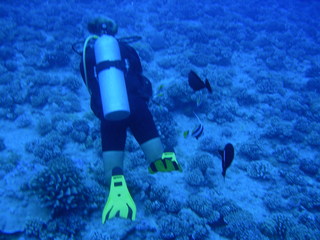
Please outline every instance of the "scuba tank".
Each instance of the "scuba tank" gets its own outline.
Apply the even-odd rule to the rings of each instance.
[[[129,102],[128,99],[123,69],[125,68],[124,61],[121,61],[121,56],[119,47],[118,42],[113,36],[107,35],[103,35],[97,39],[94,45],[94,49],[96,62],[96,71],[98,78],[99,84],[104,117],[107,120],[121,120],[127,118],[130,114]]]
[[[124,62],[121,62],[121,56],[118,42],[130,43],[135,42],[142,38],[139,36],[125,37],[117,39],[110,35],[103,34],[101,37],[94,35],[89,36],[85,41],[82,52],[77,49],[77,45],[83,42],[77,42],[72,45],[72,49],[78,54],[82,56],[83,67],[84,71],[84,80],[87,88],[90,94],[92,94],[88,86],[88,79],[86,65],[86,49],[89,43],[92,39],[96,40],[94,47],[95,57],[97,66],[96,71],[98,78],[100,89],[103,112],[103,117],[108,120],[119,120],[124,119],[130,115],[130,111],[123,71],[125,67]]]

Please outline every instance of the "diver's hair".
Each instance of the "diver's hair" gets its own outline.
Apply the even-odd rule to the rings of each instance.
[[[102,34],[106,34],[114,36],[118,31],[118,26],[115,22],[115,21],[110,18],[104,17],[97,17],[89,21],[87,26],[88,30],[91,34],[102,35]]]

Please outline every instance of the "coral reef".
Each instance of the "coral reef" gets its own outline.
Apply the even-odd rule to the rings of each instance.
[[[197,187],[203,186],[205,184],[206,180],[201,171],[199,168],[194,168],[196,169],[190,170],[184,173],[184,176],[185,180],[190,186]]]
[[[20,161],[21,161],[21,157],[20,155],[16,153],[11,150],[9,151],[7,151],[1,154],[0,159],[0,171],[3,171],[4,175],[5,174],[15,169]],[[0,175],[2,176],[2,172]]]
[[[205,219],[206,223],[210,225],[211,226],[218,226],[221,218],[220,213],[216,210],[214,210],[212,201],[206,197],[205,197],[200,194],[196,194],[198,195],[193,195],[189,196],[187,203],[187,204],[191,210],[195,212],[198,216],[204,219]]]
[[[165,90],[164,100],[162,101],[168,109],[169,110],[180,110],[180,109],[187,113],[192,113],[194,105],[195,106],[196,106],[196,102],[191,97],[192,93],[191,89],[188,85],[187,83],[172,82]]]
[[[207,152],[213,154],[218,154],[219,147],[221,147],[217,140],[214,137],[210,136],[203,136],[205,137],[201,138],[199,146],[199,149],[205,152]]]
[[[198,168],[199,168],[203,175],[205,175],[208,168],[214,168],[214,160],[212,155],[207,153],[199,153],[199,154],[193,157],[188,165],[188,168],[191,170]]]
[[[283,210],[285,210],[285,202],[282,198],[282,197],[277,194],[279,193],[268,193],[267,195],[266,193],[263,199],[264,204],[268,209],[269,211],[273,212],[277,212]]]
[[[56,158],[60,157],[62,153],[62,150],[65,144],[65,138],[56,133],[52,133],[41,139],[37,139],[33,141],[29,142],[26,143],[25,148],[27,152],[32,153],[36,157],[42,161],[47,162]]]
[[[237,95],[236,97],[237,101],[240,106],[250,106],[258,103],[259,101],[257,95],[256,95],[253,93],[249,93],[247,90],[243,89],[238,91],[237,90]]]
[[[85,223],[79,216],[72,214],[64,216],[55,218],[46,222],[41,219],[37,218],[30,218],[26,223],[25,227],[26,235],[33,238],[47,240],[62,239],[60,240],[73,239],[79,239],[81,230],[84,227]]]
[[[170,112],[166,109],[162,107],[153,106],[150,110],[152,111],[154,119],[156,125],[161,139],[163,144],[167,147],[172,148],[176,146],[177,142],[176,129],[176,124]]]
[[[262,180],[269,180],[274,179],[274,176],[273,176],[275,173],[274,167],[267,161],[262,160],[258,161],[252,162],[248,165],[247,170],[247,174],[251,177],[255,179]]]
[[[308,134],[312,131],[313,127],[313,124],[310,124],[310,122],[307,118],[303,117],[299,117],[296,121],[294,127],[295,130],[299,131],[304,134]]]
[[[271,76],[262,76],[264,75],[260,76],[256,79],[257,89],[260,93],[269,94],[279,93],[283,86],[282,87],[282,82],[275,76],[269,75]]]
[[[45,54],[42,60],[42,61],[39,62],[38,66],[34,66],[41,69],[58,68],[64,68],[68,66],[70,62],[70,58],[69,55],[67,55],[65,51],[60,50],[56,50],[56,51]]]
[[[76,142],[80,143],[84,143],[88,137],[90,128],[88,122],[85,120],[75,120],[74,122],[73,120],[72,127],[71,138]]]
[[[299,169],[301,170],[305,173],[311,176],[314,176],[319,173],[320,165],[320,163],[312,159],[306,158],[302,159],[300,161]]]
[[[320,207],[320,194],[318,190],[314,188],[310,189],[308,189],[303,191],[304,194],[302,198],[301,199],[301,205],[310,211],[319,211]]]
[[[27,128],[31,126],[32,124],[32,119],[30,115],[28,114],[23,114],[19,116],[15,121],[16,122],[18,127],[21,128]]]
[[[221,229],[221,234],[226,237],[232,239],[247,240],[245,239],[259,240],[264,239],[263,235],[261,233],[258,228],[258,224],[253,219],[252,215],[245,211],[241,210],[233,213],[229,214],[223,218],[223,220],[226,225],[225,227]]]
[[[35,92],[34,91],[30,97],[30,103],[32,107],[37,108],[42,108],[47,104],[50,94],[46,89],[42,88],[41,90]]]
[[[176,214],[183,208],[184,204],[179,200],[175,198],[171,197],[170,197],[166,200],[165,204],[165,208],[168,213],[171,213]]]
[[[0,152],[6,149],[6,146],[4,142],[4,138],[2,137],[0,137]]]
[[[268,126],[263,135],[264,136],[268,138],[273,139],[284,140],[291,139],[293,134],[293,127],[291,123],[284,122],[279,119],[275,117],[276,118],[271,119],[270,125]]]
[[[52,125],[51,120],[45,117],[41,117],[38,121],[37,124],[37,130],[40,135],[40,136],[44,136],[49,133],[52,129]]]
[[[298,162],[298,158],[297,160],[298,155],[294,149],[290,147],[284,147],[280,146],[275,149],[275,150],[272,154],[277,161],[281,163],[291,164],[296,163]]]
[[[235,109],[233,106],[223,105],[218,105],[214,107],[212,107],[213,111],[212,109],[208,115],[207,114],[207,119],[211,121],[215,122],[219,124],[225,124],[223,123],[233,122],[235,118]]]
[[[83,84],[77,77],[73,76],[68,76],[63,79],[62,85],[63,85],[69,89],[74,92],[77,92],[83,85]]]
[[[166,42],[164,36],[161,34],[159,33],[151,36],[153,37],[150,40],[150,45],[153,50],[156,51],[162,50],[166,48]]]
[[[179,239],[177,240],[189,239],[191,238],[197,240],[207,239],[209,232],[209,226],[205,224],[204,220],[196,216],[194,213],[187,209],[182,209],[178,215],[170,215],[164,216],[160,219],[158,224],[159,226],[159,234],[161,238],[165,240],[168,239]]]
[[[307,182],[300,170],[295,170],[291,169],[293,170],[283,170],[279,171],[280,175],[280,176],[284,178],[287,184],[291,185],[302,186],[306,186],[307,184]]]
[[[260,225],[260,229],[263,233],[265,235],[270,239],[297,240],[302,240],[306,239],[315,240],[317,239],[317,235],[320,231],[315,231],[308,228],[305,225],[297,223],[295,219],[291,215],[287,214],[276,214],[269,218]]]
[[[242,155],[248,159],[249,161],[260,160],[263,155],[263,151],[258,142],[254,142],[250,143],[246,143],[242,144],[239,150],[239,154]]]
[[[318,240],[320,235],[320,166],[319,162],[320,130],[319,1],[246,1],[183,1],[179,0],[127,1],[106,1],[101,5],[101,1],[25,1],[22,6],[18,0],[3,0],[0,5],[0,152],[1,210],[0,239],[9,238],[3,229],[10,219],[16,226],[24,216],[30,216],[20,239],[65,240],[176,239],[181,240],[212,239],[221,238],[239,240]],[[165,176],[148,174],[146,161],[142,151],[132,135],[128,133],[124,171],[128,186],[138,208],[136,221],[115,218],[101,226],[99,218],[105,199],[106,180],[103,171],[99,120],[91,113],[88,94],[79,73],[80,56],[72,52],[70,46],[88,34],[85,25],[95,14],[107,12],[119,24],[119,41],[124,41],[137,50],[145,72],[157,89],[148,103],[165,147],[174,147],[183,167],[183,173],[169,173]],[[226,139],[238,145],[236,169],[225,182],[217,181],[215,163],[221,165],[218,151]],[[184,119],[194,119],[193,112],[199,113],[206,126],[205,135],[198,140],[185,141],[180,133],[190,126]],[[188,73],[191,67],[203,80],[208,79],[213,91],[210,95],[206,89],[193,91],[188,84]],[[42,213],[53,213],[45,219],[35,218],[35,210],[27,210],[34,207]],[[142,37],[139,41],[131,42],[132,38],[121,38],[136,34]],[[38,209],[34,201],[28,201],[38,197],[44,208]],[[241,190],[253,186],[260,190],[248,195],[253,189]],[[82,43],[73,45],[81,52]],[[182,146],[188,142],[196,146]]]
[[[88,198],[90,198],[89,191],[83,182],[82,176],[79,169],[75,166],[71,160],[61,158],[54,161],[50,162],[49,166],[32,179],[30,183],[30,190],[34,192],[39,198],[43,205],[49,209],[53,215],[64,215],[76,210],[81,210],[84,214],[89,208]]]

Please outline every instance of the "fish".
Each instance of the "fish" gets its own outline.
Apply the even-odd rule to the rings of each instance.
[[[192,132],[192,136],[196,138],[198,141],[199,137],[203,134],[204,129],[202,124],[199,124],[197,128],[195,128]]]
[[[204,131],[204,128],[202,124],[200,119],[199,118],[196,114],[197,113],[194,113],[199,122],[199,125],[192,131],[191,135],[197,139],[198,141],[199,137],[201,137]]]
[[[205,88],[210,92],[208,93],[212,93],[212,89],[208,79],[204,80],[206,81],[204,83],[199,76],[193,71],[191,70],[188,75],[188,81],[189,85],[194,91],[198,91]]]
[[[233,161],[234,157],[234,148],[232,144],[230,143],[229,143],[225,145],[224,150],[219,150],[219,153],[222,159],[222,175],[225,179],[226,173],[226,171],[230,166]]]
[[[187,138],[189,134],[189,130],[187,130],[183,132],[184,139],[185,138]]]

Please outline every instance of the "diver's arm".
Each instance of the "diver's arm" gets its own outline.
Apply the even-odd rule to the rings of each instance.
[[[122,58],[127,59],[129,63],[129,69],[127,69],[128,73],[131,74],[142,75],[142,67],[140,59],[135,49],[132,47],[124,43],[122,43],[120,42],[119,44]]]

